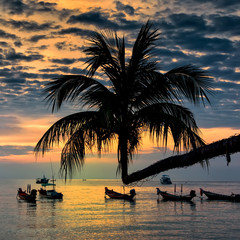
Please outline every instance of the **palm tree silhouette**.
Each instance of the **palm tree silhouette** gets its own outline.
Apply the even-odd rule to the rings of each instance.
[[[125,52],[125,37],[119,38],[115,32],[109,30],[101,32],[94,32],[89,39],[89,44],[84,51],[88,57],[87,64],[87,75],[66,75],[58,78],[48,83],[44,91],[47,101],[52,107],[52,111],[60,109],[65,100],[77,104],[86,110],[64,117],[51,126],[38,142],[35,148],[36,153],[44,153],[62,140],[67,140],[62,150],[60,172],[65,175],[65,179],[72,174],[72,170],[83,167],[86,150],[92,150],[95,145],[100,153],[104,148],[108,148],[113,141],[117,141],[118,147],[118,169],[121,173],[123,183],[128,183],[128,165],[139,146],[143,132],[148,131],[152,138],[158,140],[166,147],[169,134],[173,137],[175,150],[179,151],[182,147],[187,150],[196,148],[204,145],[204,141],[199,135],[199,129],[190,110],[182,105],[182,101],[186,99],[195,104],[209,102],[207,94],[211,92],[211,78],[203,71],[191,65],[183,66],[173,69],[163,74],[159,70],[157,66],[157,60],[153,55],[159,35],[158,29],[154,29],[153,24],[148,21],[140,30],[132,49],[132,55],[127,60]],[[108,81],[101,81],[93,78],[96,72],[103,73]]]

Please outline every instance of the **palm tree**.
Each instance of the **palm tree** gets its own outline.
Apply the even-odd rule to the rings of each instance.
[[[60,109],[64,101],[72,102],[87,110],[64,117],[51,126],[38,142],[35,148],[36,153],[40,152],[44,153],[62,140],[67,140],[62,150],[60,172],[65,175],[65,179],[72,174],[72,170],[83,167],[86,150],[92,150],[96,145],[100,155],[103,148],[107,149],[113,141],[117,141],[118,147],[118,169],[121,173],[123,183],[128,183],[128,165],[140,144],[143,131],[148,131],[152,138],[167,146],[168,138],[170,134],[174,141],[174,150],[178,152],[182,148],[186,150],[193,149],[205,145],[199,134],[199,129],[190,110],[182,105],[183,100],[188,100],[195,104],[209,102],[207,95],[211,90],[211,78],[203,71],[191,65],[183,66],[173,69],[163,74],[159,70],[157,66],[157,60],[152,54],[159,36],[158,29],[154,29],[152,23],[148,21],[141,29],[133,46],[131,58],[126,59],[124,37],[119,38],[115,32],[109,30],[104,32],[94,32],[89,39],[89,44],[84,51],[88,58],[87,62],[87,75],[68,75],[62,76],[48,83],[44,91],[47,101],[52,107],[52,111]],[[93,78],[96,72],[105,74],[107,81],[101,81]]]

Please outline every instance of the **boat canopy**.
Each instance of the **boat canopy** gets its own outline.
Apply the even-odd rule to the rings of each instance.
[[[44,183],[40,185],[44,186],[42,187],[51,186],[56,186],[56,184],[50,183]]]

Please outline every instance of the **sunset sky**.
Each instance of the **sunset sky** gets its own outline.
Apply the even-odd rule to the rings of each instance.
[[[86,57],[82,51],[87,42],[86,40],[92,31],[107,28],[116,30],[120,37],[124,35],[130,52],[132,44],[142,24],[150,19],[160,31],[160,38],[155,53],[162,71],[167,71],[172,68],[188,64],[193,64],[207,71],[213,77],[214,94],[210,97],[211,105],[201,106],[195,106],[189,105],[202,132],[203,139],[208,143],[240,133],[240,13],[240,7],[239,0],[215,0],[211,1],[199,0],[155,0],[120,1],[104,0],[100,1],[72,0],[0,0],[0,130],[0,178],[36,178],[50,171],[50,160],[53,164],[57,173],[59,165],[61,146],[55,148],[43,158],[36,159],[33,153],[33,148],[44,133],[56,120],[71,113],[82,110],[67,104],[58,112],[51,113],[51,109],[46,105],[42,91],[44,84],[56,77],[63,74],[80,74],[85,67],[84,62]],[[226,159],[222,157],[210,160],[210,170],[202,169],[199,165],[185,169],[179,169],[168,172],[177,180],[240,180],[240,154],[234,154],[230,166],[226,167]],[[89,155],[86,160],[86,165],[82,173],[74,176],[81,178],[114,178],[117,165],[116,153],[104,154],[100,160],[95,154]],[[139,169],[172,154],[171,147],[164,153],[161,148],[152,143],[145,137],[142,146],[133,162],[130,171]],[[105,80],[101,74],[98,78]]]

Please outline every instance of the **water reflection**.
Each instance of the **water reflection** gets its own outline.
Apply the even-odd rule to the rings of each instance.
[[[23,201],[18,201],[18,214],[19,216],[22,220],[19,224],[18,226],[21,231],[24,229],[35,229],[40,227],[41,228],[52,229],[56,228],[58,223],[56,222],[58,221],[57,217],[57,213],[59,209],[59,204],[61,204],[63,200],[53,199],[39,199],[34,203],[30,203]]]
[[[111,188],[121,189],[117,182],[109,182],[92,181],[74,181],[69,185],[60,186],[60,190],[64,193],[64,200],[54,200],[38,197],[36,204],[24,202],[20,202],[15,199],[15,192],[9,194],[8,189],[15,189],[15,186],[8,185],[0,198],[1,207],[0,230],[0,236],[4,236],[7,239],[62,239],[68,240],[77,239],[91,239],[95,240],[102,239],[148,239],[209,239],[209,235],[213,239],[238,239],[240,231],[237,227],[240,220],[239,209],[240,211],[240,203],[222,202],[212,202],[201,199],[197,197],[191,202],[177,202],[157,200],[155,189],[158,183],[149,183],[149,186],[136,188],[137,196],[136,200],[132,202],[124,200],[108,199],[104,199],[104,188],[106,184]],[[186,190],[196,188],[201,184],[195,183],[185,187]],[[233,189],[229,189],[229,184],[227,184],[225,191],[236,191],[235,184]],[[206,188],[216,187],[207,183]],[[215,228],[219,223],[223,223],[220,228]]]
[[[196,203],[193,201],[168,201],[161,199],[162,200],[157,199],[158,209],[164,208],[166,211],[166,208],[171,208],[172,210],[170,211],[174,210],[175,214],[178,213],[179,210],[179,208],[183,215],[184,211],[190,211],[188,210],[195,211],[196,211]]]
[[[18,226],[20,229],[31,228],[36,228],[37,210],[37,204],[35,203],[31,203],[24,201],[20,200],[16,201],[18,202],[17,207],[18,205],[18,215],[22,220],[23,221],[19,222]]]
[[[114,204],[119,204],[126,205],[135,206],[136,204],[136,200],[131,200],[117,199],[105,198],[105,204],[113,205]]]

